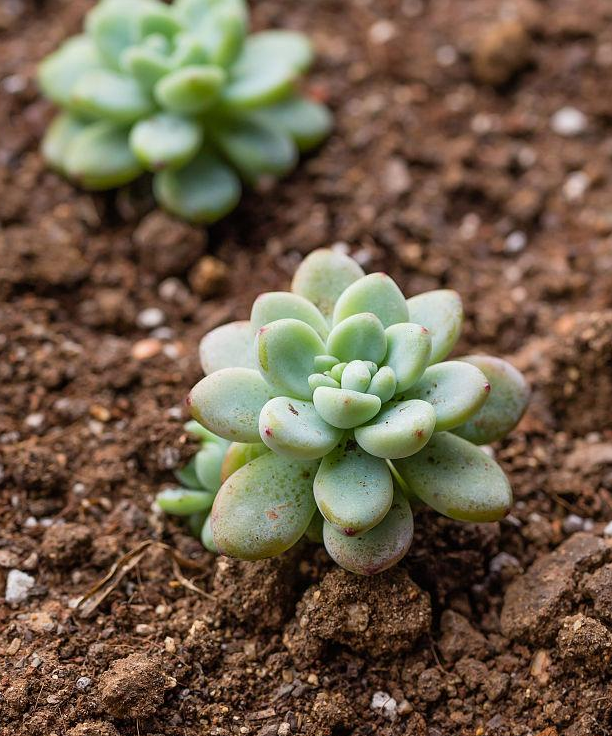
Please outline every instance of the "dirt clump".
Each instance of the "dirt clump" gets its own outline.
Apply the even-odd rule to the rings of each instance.
[[[59,523],[51,525],[45,532],[41,544],[41,554],[53,565],[66,568],[78,565],[91,550],[93,538],[91,529],[85,525],[76,523]]]
[[[113,724],[106,721],[86,721],[86,722],[79,724],[67,732],[66,736],[118,736],[119,733]]]
[[[508,20],[499,22],[485,29],[476,43],[472,57],[472,66],[474,75],[479,81],[496,86],[506,83],[520,70],[526,66],[530,58],[531,40],[529,34],[523,24],[517,20]]]
[[[142,219],[134,231],[133,238],[140,264],[147,270],[152,272],[159,277],[167,277],[182,274],[196,262],[201,255],[206,245],[206,235],[203,231],[190,225],[159,210],[155,210]]]
[[[144,718],[152,715],[163,702],[166,689],[171,686],[169,680],[165,675],[158,659],[141,653],[134,653],[122,659],[115,660],[107,671],[100,676],[99,689],[99,702],[103,711],[112,717],[120,719],[131,718]]]
[[[602,676],[609,670],[612,658],[612,634],[609,629],[600,622],[581,613],[564,618],[557,637],[557,642],[560,655],[567,663],[571,667],[579,666],[596,672],[600,672]]]

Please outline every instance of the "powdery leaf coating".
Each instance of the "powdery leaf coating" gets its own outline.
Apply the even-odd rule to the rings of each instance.
[[[309,254],[302,262],[296,271],[292,281],[291,290],[311,301],[327,318],[331,317],[337,300],[347,287],[364,276],[363,270],[353,259],[336,251],[325,249],[318,249]]]
[[[451,433],[444,432],[434,434],[425,448],[419,453],[409,458],[394,461],[395,468],[410,488],[420,499],[439,512],[451,518],[463,521],[478,522],[495,521],[504,517],[512,504],[512,494],[508,480],[499,465],[480,449],[469,442]]]
[[[385,462],[368,454],[352,440],[347,440],[323,458],[314,482],[314,495],[319,510],[325,519],[342,533],[351,536],[370,529],[380,523],[388,512],[393,500],[393,483],[390,471]]]
[[[332,558],[345,569],[360,575],[373,575],[391,567],[404,557],[408,551],[413,539],[413,517],[409,502],[399,491],[395,491],[392,506],[382,521],[378,525],[366,532],[350,537],[343,534],[330,524],[325,521],[323,532],[325,547]]]
[[[282,397],[278,397],[269,401],[262,409],[259,420],[259,430],[262,441],[277,454],[296,459],[316,459],[327,455],[341,440],[343,432],[325,422],[320,416],[311,402]]]
[[[288,549],[302,537],[309,525],[316,507],[312,491],[312,484],[318,465],[318,461],[296,461],[281,457],[273,453],[267,453],[249,463],[238,470],[224,483],[215,499],[212,512],[212,531],[215,545],[221,553],[247,560],[262,559],[280,554]]]
[[[431,353],[431,338],[426,328],[414,323],[400,323],[388,327],[385,332],[388,346],[388,350],[385,360],[385,365],[391,367],[396,378],[398,392],[404,391],[414,384],[421,376],[429,364]]]
[[[268,324],[279,319],[288,318],[297,319],[311,326],[324,341],[328,337],[329,329],[327,322],[319,310],[308,300],[290,292],[269,292],[258,296],[253,305],[250,318],[251,327],[255,331]]]
[[[354,360],[348,363],[341,376],[341,388],[362,392],[365,392],[371,381],[372,376],[367,363],[361,360]]]
[[[341,429],[349,429],[360,425],[372,419],[378,412],[381,406],[381,400],[376,396],[347,389],[339,389],[324,387],[318,387],[313,394],[313,402],[318,413],[328,424]]]
[[[280,319],[260,329],[257,334],[255,351],[260,372],[272,389],[278,394],[309,400],[311,396],[311,390],[308,383],[308,378],[314,371],[314,357],[325,352],[325,345],[314,329],[305,323],[295,319]]]
[[[397,381],[394,370],[388,366],[383,366],[373,376],[367,390],[368,393],[378,396],[383,404],[390,400],[395,395],[397,388]]]
[[[403,399],[420,399],[428,402],[434,407],[436,414],[436,432],[452,429],[463,424],[482,407],[490,392],[490,385],[482,371],[468,363],[456,361],[448,361],[428,367],[419,382],[402,395]]]
[[[508,362],[495,357],[482,355],[464,357],[459,359],[477,367],[483,372],[491,386],[490,396],[480,410],[465,423],[454,430],[456,434],[478,445],[489,444],[502,438],[516,426],[526,410],[530,395],[530,389],[521,373]]]
[[[380,320],[372,313],[362,313],[348,317],[333,328],[327,340],[327,351],[341,362],[348,362],[355,360],[370,360],[377,364],[382,362],[387,352],[387,339],[384,328]]]
[[[440,362],[449,354],[459,338],[463,322],[463,308],[461,298],[457,292],[447,289],[426,292],[407,299],[407,303],[412,321],[426,327],[430,333],[432,341],[432,353],[430,359],[431,364]]]
[[[260,412],[266,402],[274,396],[269,387],[257,371],[244,368],[226,368],[215,372],[201,380],[191,391],[188,402],[193,416],[200,423],[214,433],[231,441],[251,443],[260,441],[258,425]]]
[[[355,439],[364,450],[376,457],[390,459],[403,458],[413,455],[422,449],[432,436],[436,422],[436,413],[431,404],[420,400],[410,400],[387,405],[371,422],[355,429]]]
[[[333,314],[333,322],[334,326],[352,315],[370,312],[377,316],[385,328],[394,324],[409,321],[409,311],[404,297],[395,282],[387,275],[383,273],[374,273],[360,279],[345,289],[336,302]]]
[[[199,352],[200,360],[204,373],[208,375],[224,368],[239,367],[258,369],[254,353],[254,339],[251,324],[247,321],[237,321],[220,326],[212,330],[203,337],[199,346]]]

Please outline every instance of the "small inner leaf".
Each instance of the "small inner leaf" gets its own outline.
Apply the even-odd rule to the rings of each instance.
[[[414,454],[425,446],[433,433],[436,421],[436,414],[434,408],[428,402],[417,400],[411,400],[388,405],[369,423],[355,429],[355,439],[364,450],[376,457],[392,459],[406,457]]]
[[[388,346],[388,350],[384,363],[392,368],[397,381],[396,391],[401,392],[413,385],[421,376],[429,364],[431,353],[431,339],[427,329],[416,323],[402,323],[389,326],[385,332]]]
[[[426,292],[407,299],[411,320],[429,329],[432,341],[432,353],[430,359],[430,364],[434,364],[443,360],[450,352],[459,338],[463,322],[463,308],[461,298],[457,292],[447,289]]]
[[[327,343],[327,351],[341,361],[347,362],[358,359],[371,361],[377,364],[381,363],[387,351],[387,340],[384,328],[380,320],[373,314],[367,313],[353,315],[342,321],[334,327],[329,336]]]
[[[195,115],[203,112],[214,104],[224,84],[226,75],[222,68],[214,65],[199,65],[185,66],[163,77],[156,85],[154,89],[154,95],[156,100],[163,108],[177,113]]]
[[[352,315],[369,312],[377,316],[385,328],[394,324],[409,321],[409,314],[405,299],[399,288],[389,276],[383,273],[374,273],[360,279],[349,286],[339,298],[334,308],[333,321],[334,326]]]
[[[373,394],[379,397],[383,404],[390,400],[396,394],[397,382],[393,369],[388,366],[383,366],[375,373],[367,389],[367,393]]]
[[[328,424],[341,429],[349,429],[360,425],[372,419],[380,409],[382,401],[376,396],[346,389],[339,389],[324,387],[318,387],[313,394],[313,402],[318,413]]]
[[[365,392],[371,381],[371,374],[367,363],[360,360],[352,360],[346,367],[342,374],[341,383],[341,388],[361,392]]]

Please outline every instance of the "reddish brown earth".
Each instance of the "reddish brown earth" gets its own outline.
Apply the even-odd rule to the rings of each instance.
[[[256,26],[287,26],[308,31],[319,50],[319,63],[307,84],[312,94],[329,101],[336,114],[337,132],[293,176],[270,191],[247,194],[236,213],[206,233],[177,223],[154,210],[147,182],[121,192],[91,197],[46,171],[36,146],[52,111],[35,91],[34,64],[66,35],[76,31],[88,3],[81,0],[1,0],[0,5],[0,433],[0,596],[11,569],[32,576],[25,601],[0,605],[0,735],[4,736],[370,735],[385,736],[603,736],[612,733],[612,540],[602,532],[612,512],[612,8],[606,0],[309,0],[260,0],[254,9]],[[280,559],[254,564],[212,558],[175,523],[152,512],[154,494],[193,450],[181,429],[184,395],[199,376],[196,348],[199,337],[214,325],[245,316],[257,292],[285,286],[304,253],[340,241],[370,270],[384,268],[410,293],[447,285],[462,292],[468,313],[462,348],[506,355],[530,375],[535,399],[520,427],[494,451],[513,482],[517,500],[511,516],[499,525],[469,526],[420,512],[412,552],[398,568],[373,579],[357,579],[333,567],[323,550],[305,546]],[[127,551],[135,553],[84,611],[73,606]],[[551,116],[568,105],[583,113],[574,136],[561,135]]]

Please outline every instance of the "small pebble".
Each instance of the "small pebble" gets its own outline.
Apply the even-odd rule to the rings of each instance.
[[[436,50],[436,59],[439,65],[443,67],[448,67],[453,65],[457,61],[458,57],[457,51],[453,46],[449,45],[445,45],[440,47]]]
[[[576,532],[584,530],[584,519],[576,514],[569,514],[563,521],[563,531],[567,534],[572,534]]]
[[[580,201],[588,189],[590,184],[590,179],[585,173],[581,171],[572,172],[567,178],[563,186],[563,194],[567,201]]]
[[[376,45],[384,45],[393,39],[397,34],[397,27],[393,22],[384,19],[376,22],[369,28],[369,37],[371,42]]]
[[[394,719],[397,713],[397,701],[384,691],[378,691],[373,694],[370,706],[372,710],[379,712],[387,719]]]
[[[611,521],[604,527],[603,534],[604,536],[608,537],[612,537],[612,521]]]
[[[44,423],[45,417],[43,413],[32,413],[26,417],[25,422],[26,426],[31,429],[40,429]]]
[[[146,360],[153,357],[159,353],[162,348],[162,344],[160,340],[153,338],[148,338],[136,342],[132,347],[131,352],[132,357],[139,361]]]
[[[6,582],[5,597],[7,603],[20,603],[24,601],[28,598],[30,590],[35,586],[35,579],[31,576],[17,569],[13,569],[8,574]]]
[[[527,239],[526,234],[522,231],[513,231],[505,239],[504,249],[506,253],[517,253],[523,250],[527,244]]]
[[[84,676],[77,679],[76,684],[77,689],[82,690],[82,691],[87,690],[90,686],[92,682],[91,678]]]
[[[143,310],[137,315],[136,320],[138,326],[144,329],[153,329],[163,324],[165,320],[165,313],[160,309],[155,307],[151,307]]]
[[[289,723],[288,722],[284,722],[279,725],[277,732],[278,736],[288,736],[291,732],[291,728]]]
[[[554,132],[565,137],[571,137],[576,136],[585,131],[587,126],[587,117],[579,110],[570,106],[561,108],[551,116],[551,127]]]

